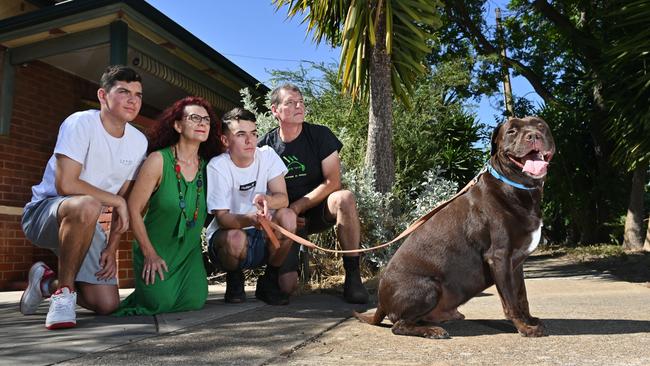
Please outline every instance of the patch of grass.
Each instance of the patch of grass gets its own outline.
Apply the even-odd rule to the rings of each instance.
[[[598,244],[594,245],[573,247],[567,248],[567,252],[566,255],[582,260],[590,260],[596,258],[621,257],[627,256],[627,254],[620,245],[602,244]]]
[[[620,245],[604,244],[599,244],[584,246],[580,246],[570,247],[553,244],[554,245],[546,245],[540,246],[539,251],[543,254],[555,256],[567,256],[572,259],[583,260],[593,258],[602,258],[614,256],[623,256],[627,254]]]
[[[330,253],[326,253],[316,250],[310,250],[310,267],[311,275],[306,289],[316,292],[342,292],[345,272],[343,266],[343,261],[341,256]],[[362,257],[360,265],[362,279],[368,287],[367,282],[375,277],[377,271],[373,264]]]
[[[650,252],[626,252],[620,245],[602,244],[571,247],[549,246],[545,246],[539,250],[544,254],[556,256],[563,256],[570,260],[580,263],[588,267],[604,273],[609,273],[625,281],[641,283],[646,283],[650,288]]]

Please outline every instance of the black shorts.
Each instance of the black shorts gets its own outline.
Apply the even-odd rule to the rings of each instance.
[[[298,230],[297,234],[302,237],[322,232],[334,226],[335,220],[329,221],[326,216],[327,198],[318,205],[308,210],[300,216],[305,218],[305,226]],[[299,253],[301,245],[293,242],[292,247],[279,271],[280,274],[297,271],[299,267]]]

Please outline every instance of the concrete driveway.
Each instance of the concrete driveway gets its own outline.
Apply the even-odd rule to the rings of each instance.
[[[433,340],[392,335],[388,320],[381,326],[371,326],[350,318],[352,309],[362,311],[367,308],[344,303],[338,295],[312,294],[295,297],[289,306],[271,307],[252,299],[244,305],[223,304],[223,287],[211,287],[210,300],[203,311],[147,317],[116,318],[95,316],[81,311],[77,329],[48,332],[43,325],[47,303],[33,316],[23,316],[16,310],[20,293],[0,293],[0,364],[13,365],[174,365],[178,364],[195,365],[209,364],[230,365],[492,365],[650,365],[650,288],[640,284],[624,282],[563,260],[536,256],[526,263],[527,286],[532,314],[543,319],[551,336],[540,338],[523,338],[503,317],[499,299],[493,287],[460,308],[467,320],[447,322],[444,326],[453,338],[446,340]]]

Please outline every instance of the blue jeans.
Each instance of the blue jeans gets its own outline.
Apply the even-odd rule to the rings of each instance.
[[[241,229],[246,233],[248,246],[246,259],[239,264],[239,269],[251,269],[260,267],[266,264],[268,259],[268,250],[265,237],[263,231],[254,228]],[[217,230],[210,239],[208,245],[208,252],[210,259],[216,266],[221,267],[221,263],[218,256],[217,244],[214,242],[217,235],[221,230]]]

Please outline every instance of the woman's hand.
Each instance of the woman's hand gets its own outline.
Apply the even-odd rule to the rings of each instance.
[[[146,285],[153,284],[155,283],[156,274],[158,274],[161,280],[164,280],[164,272],[167,272],[168,270],[166,263],[156,252],[144,256],[144,263],[143,270],[141,276],[144,281]]]

